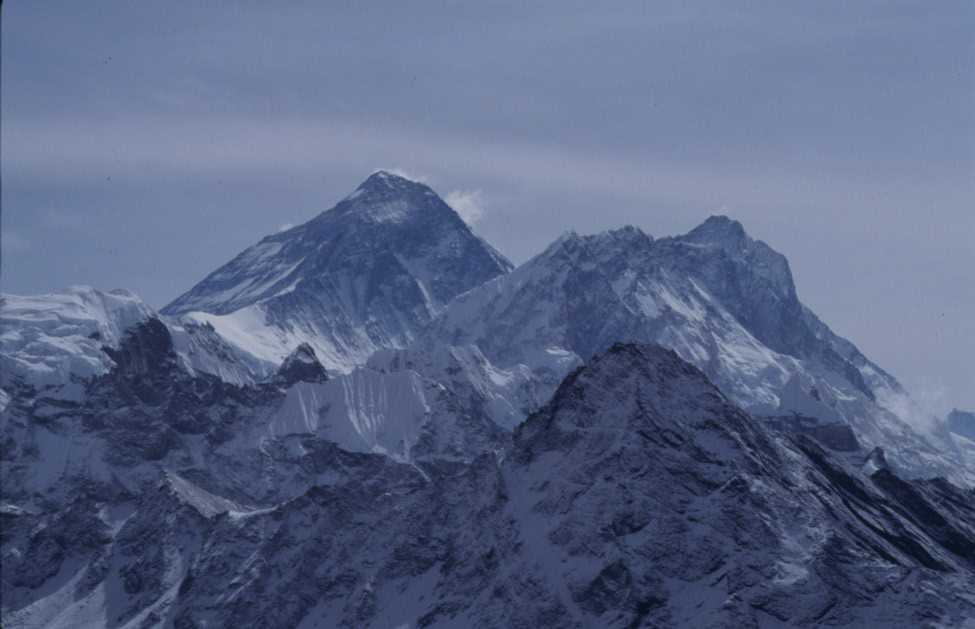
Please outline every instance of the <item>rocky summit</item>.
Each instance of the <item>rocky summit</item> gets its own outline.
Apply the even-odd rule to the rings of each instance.
[[[474,233],[431,187],[379,170],[337,205],[301,226],[264,238],[157,313],[129,291],[77,287],[46,296],[3,295],[0,305],[0,611],[4,628],[405,627],[970,627],[975,616],[975,439],[971,414],[957,409],[946,418],[926,417],[895,378],[817,317],[800,299],[787,259],[731,218],[716,215],[685,235],[656,238],[632,226],[588,236],[569,232],[517,269]]]
[[[263,239],[220,268],[162,310],[162,314],[210,324],[227,339],[265,362],[277,364],[302,342],[314,347],[327,369],[344,370],[349,364],[362,363],[377,349],[407,346],[453,297],[510,270],[511,264],[488,244],[473,234],[464,221],[427,185],[379,170],[336,206],[304,224]]]

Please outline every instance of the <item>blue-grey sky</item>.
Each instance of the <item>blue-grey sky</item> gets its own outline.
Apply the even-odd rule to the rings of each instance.
[[[424,179],[475,219],[474,229],[516,262],[522,262],[568,228],[587,233],[631,223],[657,237],[687,231],[712,213],[728,213],[791,260],[801,298],[838,332],[849,337],[936,411],[956,405],[975,409],[975,4],[969,0],[821,2],[320,2],[76,2],[10,0],[2,6],[2,290],[32,294],[79,283],[132,289],[159,308],[259,237],[330,207],[376,168],[397,168]]]

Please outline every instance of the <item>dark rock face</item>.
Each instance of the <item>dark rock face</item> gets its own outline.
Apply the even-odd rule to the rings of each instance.
[[[117,372],[133,378],[172,368],[176,361],[172,339],[168,329],[158,318],[153,317],[135,326],[129,330],[120,348],[116,350],[105,346],[104,351],[116,362]]]
[[[103,350],[116,363],[109,386],[113,389],[112,393],[130,398],[132,402],[155,406],[163,401],[161,394],[166,388],[164,380],[180,372],[169,329],[157,318],[152,318],[129,329],[118,350],[106,346]]]
[[[843,344],[818,321],[799,301],[787,259],[763,242],[749,237],[740,223],[723,216],[712,216],[700,226],[683,236],[658,240],[654,257],[660,264],[680,271],[698,279],[727,306],[739,321],[760,341],[778,352],[799,358],[816,360],[845,377],[864,395],[873,400],[874,394],[851,358],[866,360],[853,346],[848,347],[851,356],[844,357],[835,346]]]
[[[191,375],[179,364],[168,329],[158,318],[152,318],[134,327],[126,334],[118,350],[105,349],[117,365],[107,376],[93,380],[88,387],[88,393],[81,407],[72,412],[82,417],[85,424],[95,430],[106,430],[114,434],[112,441],[117,447],[114,456],[120,461],[160,460],[179,443],[178,434],[205,434],[217,440],[238,413],[233,409],[255,405],[260,394],[255,390],[234,386],[207,374]],[[103,409],[126,409],[112,420],[105,417]]]
[[[861,446],[852,429],[849,425],[840,423],[829,423],[825,424],[816,419],[794,415],[763,418],[769,428],[786,432],[809,435],[825,446],[835,451],[842,452],[856,452],[860,450]]]
[[[845,452],[826,449],[814,437],[800,432],[773,432],[728,401],[700,370],[660,347],[617,344],[566,378],[548,404],[519,426],[506,450],[467,463],[434,459],[416,466],[372,454],[352,454],[309,438],[299,446],[286,440],[265,446],[271,456],[294,459],[301,472],[322,479],[294,497],[261,508],[249,507],[209,476],[167,473],[116,516],[98,513],[98,503],[87,496],[64,514],[5,514],[4,551],[32,547],[37,562],[3,562],[4,626],[30,626],[27,604],[37,598],[34,589],[66,566],[85,575],[80,597],[102,591],[121,593],[105,609],[113,624],[128,626],[170,619],[174,626],[385,626],[468,627],[847,626],[913,627],[936,621],[949,626],[975,614],[975,607],[965,596],[975,575],[975,499],[946,481],[905,481],[884,468],[865,475]],[[86,529],[85,542],[69,547],[62,543]],[[91,526],[93,519],[117,524]]]
[[[284,362],[279,369],[274,379],[275,384],[282,386],[289,386],[298,382],[324,382],[329,379],[324,368],[318,360],[313,348],[307,344],[300,344]]]

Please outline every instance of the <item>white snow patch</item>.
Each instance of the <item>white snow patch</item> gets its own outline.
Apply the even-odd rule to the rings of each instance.
[[[113,364],[103,350],[103,346],[117,347],[127,329],[156,314],[134,294],[124,290],[102,291],[85,286],[74,286],[60,293],[32,296],[0,295],[0,365],[4,382],[11,376],[22,376],[27,383],[37,386],[65,385],[74,377],[86,378],[107,372]]]

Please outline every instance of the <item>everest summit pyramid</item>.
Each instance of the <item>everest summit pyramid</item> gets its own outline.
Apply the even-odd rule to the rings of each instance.
[[[362,363],[375,349],[406,346],[453,297],[512,269],[509,261],[473,233],[460,216],[426,185],[381,170],[374,173],[344,200],[306,223],[259,241],[160,311],[165,315],[185,315],[191,320],[210,323],[227,338],[264,360],[278,363],[303,341],[314,347],[326,368],[342,370],[349,364]]]

